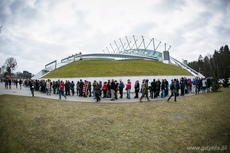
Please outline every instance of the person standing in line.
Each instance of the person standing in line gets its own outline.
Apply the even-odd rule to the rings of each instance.
[[[145,79],[142,80],[141,89],[141,93],[143,97],[145,90]]]
[[[90,98],[92,96],[91,92],[92,94],[92,86],[90,80],[88,83],[88,87],[87,90],[89,91],[87,91],[89,95]]]
[[[165,84],[165,97],[168,96],[168,91],[169,93],[168,88],[169,84],[167,80],[166,79],[164,80]]]
[[[67,79],[64,84],[65,90],[65,95],[68,96],[68,84]]]
[[[168,103],[169,101],[174,94],[174,101],[176,102],[177,91],[176,88],[177,88],[176,85],[176,80],[175,78],[173,82],[173,79],[170,85],[171,94],[169,98],[167,99]]]
[[[124,84],[120,78],[119,83],[118,88],[119,86],[119,91],[120,97],[118,98],[123,98],[123,92]]]
[[[210,92],[211,82],[210,78],[207,78],[207,93],[209,93]]]
[[[139,98],[139,94],[138,94],[140,89],[140,85],[138,80],[137,79],[134,86],[135,92],[135,97],[133,98]]]
[[[165,98],[165,93],[166,85],[165,80],[162,79],[161,90],[161,98]]]
[[[197,92],[195,91],[196,87],[196,80],[197,79],[193,78],[192,85],[192,93],[193,93]]]
[[[130,99],[130,95],[131,85],[130,79],[128,79],[127,82],[126,87],[127,95],[127,99]]]
[[[56,81],[53,81],[52,86],[53,90],[53,94],[57,93],[56,92]]]
[[[142,99],[145,95],[148,101],[150,101],[150,100],[148,96],[149,85],[148,84],[148,80],[147,78],[144,82],[143,80],[142,86],[142,90],[144,91],[141,91],[145,93],[143,94],[142,95],[139,101],[140,102],[142,102]]]
[[[18,79],[15,80],[16,90],[18,87]]]
[[[180,84],[178,78],[176,81],[176,90],[177,92],[176,91],[177,96],[179,96]]]
[[[100,89],[101,91],[100,86],[97,81],[96,83],[95,81],[95,92],[96,102],[98,102],[102,99],[100,99],[100,94],[101,92]]]
[[[86,80],[84,81],[83,90],[83,97],[87,97],[88,95],[87,91],[88,89],[88,81]]]
[[[184,94],[187,94],[188,92],[188,85],[187,78],[184,78],[184,85],[185,83],[184,90]]]
[[[115,82],[115,99],[118,99],[117,93],[119,89],[118,86],[119,85],[116,79]]]
[[[207,84],[207,82],[205,78],[203,78],[202,81],[202,93],[205,93]]]
[[[66,97],[68,95],[69,97],[70,93],[70,84],[69,80],[66,80],[65,87],[65,91],[66,95],[65,93]]]
[[[154,94],[153,88],[153,84],[154,78],[153,80],[150,84],[150,97],[152,100],[154,96],[152,95],[154,95],[153,92]]]
[[[3,82],[5,82],[5,89],[8,89],[8,80],[7,79]]]
[[[106,98],[111,98],[111,83],[110,78],[107,83],[107,91]]]
[[[44,79],[42,82],[42,92],[45,93],[46,93],[46,83]]]
[[[192,91],[192,81],[193,80],[189,79],[189,93],[193,92]]]
[[[29,83],[30,88],[32,96],[33,98],[34,96],[34,84],[33,80],[30,80]]]
[[[185,81],[183,77],[182,77],[180,81],[181,92],[181,96],[184,96],[185,90]]]
[[[199,91],[203,90],[202,89],[202,78],[199,78],[200,81],[199,84],[200,82],[199,87]]]
[[[73,97],[75,93],[74,89],[75,85],[73,81],[72,81],[70,85],[72,95]]]
[[[80,85],[79,87],[80,82],[78,81],[76,84],[77,96],[81,95],[80,94]]]
[[[160,96],[161,83],[159,78],[156,83],[156,91],[157,89],[156,97]]]
[[[102,87],[102,81],[99,80],[99,84],[98,82],[99,86],[100,91],[99,89],[100,93],[99,91],[99,96],[101,99],[102,91],[101,93]]]
[[[107,90],[107,82],[104,82],[102,88],[103,94],[103,98],[106,98]]]
[[[59,91],[59,98],[60,100],[62,95],[63,97],[64,95],[65,99],[67,99],[66,94],[65,96],[64,91],[65,85],[63,81],[60,82]]]
[[[79,84],[80,89],[79,92],[80,90],[79,96],[82,97],[83,95],[83,91],[84,81],[83,83],[82,79],[80,79],[80,83]]]
[[[60,83],[61,83],[59,79],[58,80],[56,83],[57,93],[58,94],[60,93],[60,89],[59,86],[60,88]]]
[[[195,86],[196,90],[195,88],[195,94],[199,94],[200,88],[200,80],[197,76],[196,81],[196,88]]]
[[[47,95],[51,95],[51,90],[50,92],[51,86],[49,78],[46,83],[46,89]]]
[[[22,80],[20,78],[19,82],[20,90],[22,87]]]
[[[96,99],[95,90],[96,85],[96,81],[95,79],[92,85],[93,87],[93,98]]]
[[[9,89],[11,89],[12,80],[10,78],[9,81]]]
[[[115,87],[115,83],[114,79],[112,79],[111,84],[111,90],[110,88],[111,92],[111,101],[114,101],[115,99],[115,89],[116,91]]]
[[[153,92],[152,95],[153,93],[152,97],[155,98],[156,98],[157,89],[157,85],[155,79],[153,79],[153,82],[151,84]]]

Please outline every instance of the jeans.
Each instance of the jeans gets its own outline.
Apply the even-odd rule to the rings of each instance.
[[[47,88],[47,95],[50,95],[50,88]]]
[[[111,100],[114,100],[115,98],[115,90],[113,89],[111,89]]]
[[[128,89],[127,92],[127,98],[130,99],[130,89]]]
[[[164,98],[165,98],[165,91],[166,90],[162,89],[162,93],[161,97]]]
[[[187,89],[188,93],[190,93],[190,87],[189,85]]]

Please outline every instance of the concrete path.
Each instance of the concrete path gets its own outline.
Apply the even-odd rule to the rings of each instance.
[[[18,88],[14,85],[11,86],[11,89],[5,89],[5,85],[4,83],[0,83],[0,95],[5,95],[3,94],[11,95],[28,96],[32,96],[32,95],[29,88],[27,87],[22,86],[22,89]],[[110,100],[110,98],[101,98],[101,101],[99,102],[114,103],[124,103],[139,102],[139,99],[132,98],[134,97],[134,93],[131,93],[131,99],[128,99],[124,97],[126,97],[126,93],[124,93],[123,96],[124,98],[121,99],[119,98],[117,100],[113,101]],[[65,101],[84,102],[95,102],[96,100],[91,97],[80,97],[76,95],[72,96],[67,96],[67,97],[66,101],[65,98],[62,96],[60,101]],[[37,91],[35,91],[34,95],[36,96],[34,97],[39,97],[53,99],[59,100],[59,95],[55,94],[48,95]],[[166,102],[169,95],[165,98],[161,98],[159,97],[154,99],[150,99],[151,101],[149,102],[155,102],[164,101]],[[147,102],[147,99],[145,98],[142,99],[143,102]],[[184,96],[190,96],[195,94],[187,94]],[[179,99],[185,97],[179,96],[177,101],[179,101]],[[172,102],[174,97],[173,97],[169,100]],[[139,93],[139,98],[141,95],[141,93]],[[118,96],[119,97],[119,93]]]

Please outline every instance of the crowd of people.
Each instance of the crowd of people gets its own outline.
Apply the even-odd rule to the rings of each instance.
[[[114,79],[109,80],[104,82],[95,80],[91,83],[90,81],[80,79],[80,80],[76,82],[67,80],[65,82],[61,80],[51,81],[50,79],[44,80],[11,80],[5,81],[5,88],[10,90],[12,82],[18,89],[18,83],[21,89],[22,85],[30,87],[31,92],[34,97],[34,91],[38,91],[42,93],[46,93],[48,95],[55,94],[59,95],[59,100],[63,96],[66,100],[67,96],[91,97],[92,97],[98,102],[103,98],[109,98],[112,102],[119,98],[123,98],[123,93],[126,93],[126,98],[131,99],[130,93],[132,88],[134,89],[135,95],[133,98],[138,98],[141,103],[144,96],[148,101],[151,99],[157,98],[159,97],[164,98],[168,96],[171,89],[171,94],[168,99],[168,102],[173,95],[176,102],[176,96],[183,96],[186,94],[192,93],[197,94],[206,92],[210,92],[211,82],[210,78],[201,78],[197,77],[193,79],[188,79],[184,77],[178,79],[174,79],[169,82],[165,79],[160,80],[159,78],[158,80],[152,79],[154,80],[143,79],[141,83],[139,83],[139,80],[136,80],[133,86],[129,78],[125,84],[121,79],[119,81]]]
[[[17,89],[19,85],[20,90],[21,88],[22,90],[23,80],[21,79],[5,79],[4,81],[5,85],[5,89],[11,89],[12,85],[15,85],[16,87]],[[2,78],[1,81],[2,82],[3,82]]]

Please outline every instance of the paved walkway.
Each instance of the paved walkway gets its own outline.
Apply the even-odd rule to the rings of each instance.
[[[5,87],[4,83],[0,83],[0,95],[8,94],[9,95],[29,96],[32,96],[29,88],[27,87],[22,86],[22,89],[18,88],[14,85],[11,86],[11,89],[5,89]],[[132,98],[134,97],[134,93],[131,93],[131,99],[123,98],[122,99],[118,98],[117,100],[113,101],[110,100],[110,98],[101,98],[101,101],[99,102],[114,103],[124,103],[139,102],[139,99]],[[93,97],[80,97],[76,95],[72,96],[67,96],[67,99],[65,100],[65,99],[62,95],[62,99],[59,101],[68,101],[83,102],[95,102],[95,98],[94,100]],[[59,100],[59,95],[55,94],[51,94],[50,96],[46,94],[35,91],[34,95],[36,96],[34,97],[39,97],[53,99]],[[151,101],[149,102],[155,102],[164,101],[166,102],[169,95],[165,98],[161,98],[159,97],[154,99],[150,99]],[[147,100],[145,97],[141,100],[144,102],[148,101]],[[184,96],[188,96],[193,95],[195,94],[187,94]],[[172,103],[174,98],[174,97],[173,96],[170,100]],[[126,97],[126,93],[125,94],[124,92],[123,97]],[[184,98],[180,96],[176,99]],[[141,93],[139,93],[139,98],[141,95]],[[119,98],[119,93],[118,96]]]

